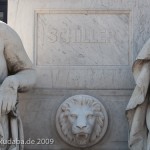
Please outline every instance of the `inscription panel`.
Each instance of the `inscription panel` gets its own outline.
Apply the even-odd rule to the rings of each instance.
[[[36,25],[36,55],[35,60],[37,66],[128,66],[130,59],[130,38],[129,34],[130,30],[130,13],[127,11],[54,11],[36,11],[36,18],[37,16]]]

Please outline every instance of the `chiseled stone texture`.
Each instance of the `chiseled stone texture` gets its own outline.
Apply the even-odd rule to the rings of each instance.
[[[43,11],[36,11],[37,16],[37,24],[36,33],[37,38],[36,43],[37,52],[36,65],[39,66],[114,66],[121,65],[125,66],[129,65],[129,43],[130,11],[102,11],[78,10],[74,11],[72,10],[68,11],[66,10],[62,11],[60,10],[56,11],[47,10]],[[125,57],[118,58],[123,55]]]
[[[22,39],[28,54],[36,66],[38,74],[38,78],[36,86],[40,88],[83,89],[132,89],[135,85],[132,77],[131,68],[132,63],[138,52],[148,38],[149,27],[148,22],[150,19],[148,10],[150,3],[146,0],[141,2],[138,0],[128,1],[130,0],[98,0],[100,1],[92,0],[68,0],[64,1],[58,0],[43,0],[45,1],[37,0],[9,0],[8,23],[18,32]]]
[[[106,131],[107,131],[108,121],[108,116],[104,106],[103,105],[100,101],[93,97],[92,96],[80,94],[81,95],[75,95],[70,97],[63,102],[60,106],[57,111],[56,118],[56,127],[58,132],[60,136],[66,143],[79,148],[86,148],[94,145],[100,141],[103,137]]]
[[[30,138],[53,137],[56,143],[52,145],[25,145],[26,149],[41,149],[60,150],[76,149],[64,143],[59,136],[56,130],[55,123],[55,117],[57,109],[66,98],[78,94],[86,94],[94,97],[98,99],[103,98],[102,102],[108,112],[109,122],[108,129],[103,139],[97,145],[86,149],[91,150],[128,150],[127,138],[127,121],[125,117],[125,109],[135,84],[133,78],[131,66],[141,48],[150,36],[150,0],[74,0],[8,0],[8,22],[17,32],[20,36],[27,52],[34,64],[38,74],[38,79],[36,85],[36,90],[30,93],[20,96],[21,109],[26,139]]]
[[[37,87],[44,88],[78,89],[133,89],[135,85],[131,71],[132,64],[137,54],[149,37],[150,29],[149,23],[150,19],[149,8],[150,10],[150,2],[147,0],[97,0],[49,0],[9,0],[8,13],[8,22],[19,34],[24,44],[28,54],[36,66],[38,74]]]
[[[55,119],[57,110],[62,103],[68,98],[72,96],[81,94],[90,95],[101,101],[105,108],[109,117],[109,122],[107,130],[103,138],[95,145],[91,147],[85,148],[85,150],[128,150],[127,138],[128,134],[127,129],[127,122],[125,116],[125,109],[129,99],[132,91],[128,90],[122,91],[121,89],[119,92],[114,90],[61,90],[37,89],[32,91],[27,94],[21,94],[19,97],[20,101],[20,105],[21,115],[24,127],[25,140],[32,139],[52,138],[56,141],[51,145],[25,145],[25,150],[42,150],[40,149],[47,150],[47,149],[54,150],[77,150],[81,148],[76,148],[69,145],[64,142],[59,135],[56,129]]]

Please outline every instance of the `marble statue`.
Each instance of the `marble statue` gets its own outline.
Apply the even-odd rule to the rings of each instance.
[[[108,117],[105,109],[103,105],[98,100],[93,97],[86,95],[76,95],[69,98],[62,103],[57,112],[56,119],[56,125],[58,132],[64,141],[73,146],[78,147],[87,147],[95,144],[100,141],[100,140],[104,135],[107,129],[108,121]]]
[[[150,106],[149,97],[150,93],[149,93],[150,73],[150,39],[149,39],[144,46],[138,55],[136,60],[133,65],[133,73],[136,84],[136,86],[131,97],[126,109],[126,113],[129,125],[129,142],[128,140],[130,150],[150,150]]]
[[[12,29],[6,24],[2,22],[0,22],[0,85],[0,138],[0,150],[23,150],[23,145],[19,144],[18,146],[17,142],[7,144],[7,140],[23,140],[23,133],[21,120],[18,112],[17,105],[18,104],[17,93],[18,91],[22,92],[27,90],[29,88],[35,83],[35,79],[36,75],[31,62],[28,57],[25,51],[21,41],[16,32]]]

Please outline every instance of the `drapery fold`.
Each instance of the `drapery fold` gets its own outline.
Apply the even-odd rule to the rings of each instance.
[[[148,93],[150,78],[150,40],[148,40],[138,55],[136,60],[133,65],[132,69],[133,71],[133,75],[135,80],[136,86],[133,92],[126,109],[126,114],[129,125],[129,137],[128,142],[130,150],[148,150],[147,147],[147,126],[146,119],[147,113],[150,113],[147,110],[149,103],[149,91]]]

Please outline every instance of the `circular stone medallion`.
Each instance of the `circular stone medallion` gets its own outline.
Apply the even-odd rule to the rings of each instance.
[[[73,146],[78,147],[88,147],[93,145],[100,141],[104,135],[107,129],[108,123],[108,118],[107,113],[104,107],[100,101],[93,97],[86,95],[76,95],[69,98],[63,102],[60,106],[57,111],[56,118],[56,124],[57,130],[61,138],[67,143]]]

